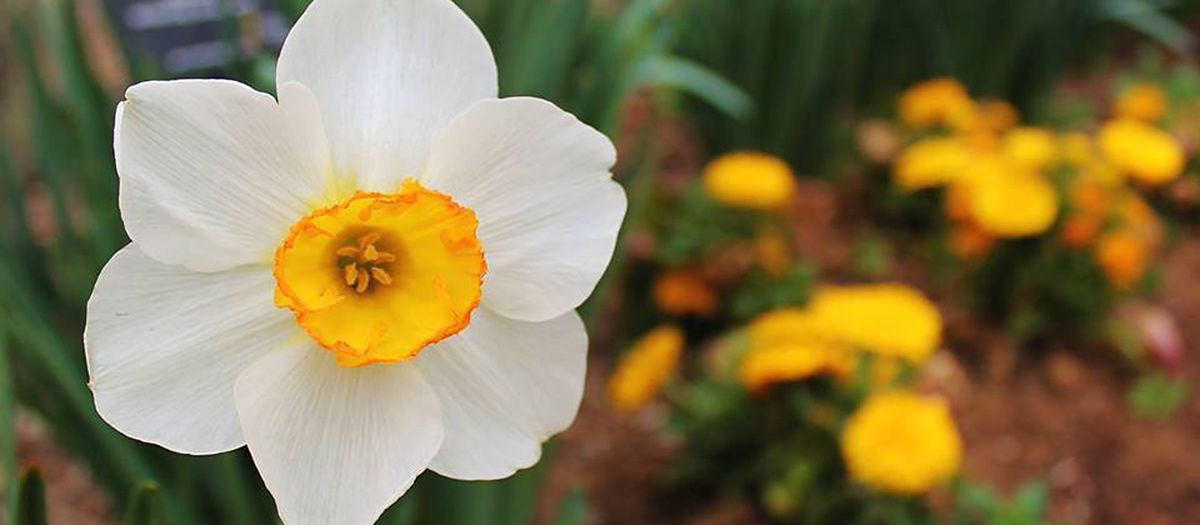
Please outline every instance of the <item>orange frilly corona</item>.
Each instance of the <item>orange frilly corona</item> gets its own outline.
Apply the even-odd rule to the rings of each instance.
[[[414,357],[423,348],[463,330],[480,299],[486,264],[476,232],[477,222],[474,212],[455,203],[447,196],[408,179],[399,192],[390,194],[358,192],[332,206],[316,210],[295,224],[275,255],[276,305],[293,310],[300,325],[344,367],[398,361]]]

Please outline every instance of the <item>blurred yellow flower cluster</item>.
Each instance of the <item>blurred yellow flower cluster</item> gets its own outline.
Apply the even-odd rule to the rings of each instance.
[[[684,334],[676,325],[663,325],[647,333],[637,340],[632,347],[619,361],[609,381],[609,402],[617,411],[628,412],[643,406],[654,398],[668,382],[674,374],[684,347]]]
[[[859,351],[870,352],[883,377],[875,377],[884,383],[895,370],[895,363],[902,360],[913,365],[921,365],[940,345],[942,319],[935,306],[918,291],[905,285],[891,283],[822,287],[807,307],[779,309],[762,315],[751,323],[748,329],[750,346],[740,365],[739,378],[748,389],[757,391],[776,383],[800,380],[825,373],[848,379],[857,367]]]
[[[1148,259],[1162,237],[1158,219],[1135,190],[1169,183],[1181,175],[1186,161],[1182,146],[1172,135],[1154,125],[1165,112],[1165,97],[1154,84],[1138,83],[1124,91],[1113,106],[1113,118],[1103,124],[1094,136],[1077,130],[1060,135],[1042,128],[1020,126],[1017,111],[1002,101],[974,101],[963,86],[951,79],[942,78],[916,84],[900,97],[898,112],[917,138],[893,159],[893,178],[898,187],[909,192],[934,187],[945,187],[944,211],[953,224],[948,240],[951,250],[962,258],[985,256],[996,240],[1042,235],[1061,223],[1057,235],[1068,248],[1092,248],[1093,255],[1115,286],[1127,289],[1143,276]]]
[[[924,396],[908,390],[893,390],[872,395],[847,419],[841,440],[842,450],[848,471],[856,480],[876,490],[903,495],[921,494],[954,475],[961,465],[963,450],[961,439],[947,405],[942,399]]]

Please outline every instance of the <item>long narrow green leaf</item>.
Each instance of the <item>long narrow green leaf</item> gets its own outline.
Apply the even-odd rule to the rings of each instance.
[[[161,492],[157,484],[152,482],[144,482],[136,487],[133,491],[126,510],[124,520],[124,525],[166,525]]]
[[[0,464],[3,468],[1,484],[3,483],[6,522],[13,523],[17,520],[15,511],[17,507],[19,478],[17,464],[15,429],[15,390],[13,385],[9,354],[9,339],[4,326],[0,323]]]
[[[16,517],[14,521],[15,525],[44,525],[48,523],[46,511],[45,488],[43,478],[39,469],[34,466],[26,470],[21,477],[20,484],[18,490],[19,494],[16,509]]]
[[[735,85],[712,71],[690,60],[671,56],[658,56],[652,58],[642,65],[641,79],[648,84],[673,88],[692,95],[712,105],[736,120],[742,120],[749,117],[754,108],[754,102],[749,96]]]
[[[557,511],[551,525],[581,525],[584,521],[587,506],[585,496],[583,490],[578,487],[573,487],[564,496],[558,507]]]
[[[382,514],[375,525],[415,525],[420,516],[420,506],[421,498],[419,492],[415,492],[403,497]]]
[[[243,449],[222,454],[213,458],[210,462],[213,468],[213,474],[210,478],[210,483],[213,487],[224,515],[223,523],[253,525],[261,520],[257,517],[257,511],[254,498],[260,491],[251,488],[247,481],[247,477],[241,469],[241,461],[246,453]]]
[[[491,523],[497,504],[498,491],[496,482],[474,481],[459,481],[448,479],[427,471],[421,480],[420,524],[425,525],[471,525]]]
[[[492,524],[498,525],[525,525],[532,522],[535,503],[543,481],[548,457],[553,453],[553,447],[550,443],[544,446],[542,461],[532,467],[518,472],[512,476],[498,483],[499,494],[497,498],[497,506]]]
[[[1099,3],[1101,12],[1112,19],[1139,31],[1178,53],[1185,54],[1194,41],[1194,37],[1186,27],[1161,12],[1162,6],[1153,4],[1144,0],[1107,0]]]

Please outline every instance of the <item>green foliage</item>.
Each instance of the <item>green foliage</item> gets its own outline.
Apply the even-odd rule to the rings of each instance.
[[[656,230],[656,249],[655,258],[669,265],[678,265],[712,256],[714,250],[719,249],[738,239],[750,239],[765,220],[761,213],[727,207],[711,198],[700,184],[691,184],[675,202],[664,198],[652,209],[655,215],[648,218]]]
[[[1160,373],[1155,372],[1146,374],[1139,378],[1128,394],[1128,402],[1134,414],[1140,417],[1156,420],[1165,420],[1172,416],[1182,405],[1186,401],[1189,389],[1188,383],[1184,379],[1170,377]]]
[[[160,490],[156,484],[148,482],[135,487],[133,493],[129,499],[128,507],[125,512],[124,525],[164,525],[163,503]]]
[[[802,261],[793,264],[786,273],[780,276],[773,276],[761,270],[753,270],[744,278],[732,294],[730,312],[734,319],[745,321],[768,311],[784,307],[801,306],[808,302],[815,284],[818,274],[816,266]]]
[[[20,483],[17,489],[17,503],[15,509],[15,518],[13,522],[17,525],[47,525],[47,519],[44,481],[39,469],[35,468],[28,468],[20,478]]]
[[[596,3],[585,0],[515,0],[500,2],[489,0],[458,0],[459,4],[479,25],[493,47],[499,69],[502,96],[531,95],[554,101],[583,120],[608,133],[615,130],[621,102],[638,89],[649,86],[679,90],[690,94],[724,114],[737,118],[747,114],[753,102],[740,89],[701,66],[672,55],[679,30],[678,21],[669,16],[667,0],[634,0],[622,9],[604,14]]]
[[[1072,66],[1107,51],[1114,27],[1131,28],[1150,36],[1169,49],[1183,51],[1191,41],[1186,29],[1166,15],[1164,5],[1140,0],[915,0],[893,1],[871,0],[695,0],[679,3],[682,30],[680,54],[728,78],[755,101],[755,112],[747,119],[731,119],[703,107],[694,108],[694,116],[714,150],[758,149],[784,157],[803,173],[817,172],[836,150],[832,145],[850,140],[843,115],[859,106],[891,107],[893,95],[914,82],[934,76],[948,75],[964,80],[973,93],[1009,99],[1028,109],[1060,77],[1071,72]]]
[[[587,505],[585,495],[582,489],[575,487],[567,492],[560,503],[556,514],[550,525],[580,525],[585,522]]]
[[[955,515],[954,523],[961,525],[1054,525],[1045,516],[1047,511],[1048,499],[1047,489],[1044,482],[1032,481],[1019,488],[1010,500],[1006,501],[989,488],[963,481],[957,485],[954,493]]]
[[[672,465],[669,477],[677,488],[692,494],[736,494],[753,503],[773,522],[800,525],[834,523],[873,525],[905,523],[896,519],[908,519],[907,523],[931,523],[931,511],[916,499],[888,496],[865,490],[850,479],[842,461],[839,438],[842,419],[858,406],[866,387],[862,382],[847,386],[825,377],[773,386],[769,391],[750,393],[733,379],[709,373],[691,380],[672,397],[671,429],[679,435],[685,447]],[[863,359],[862,370],[871,365],[869,359]]]
[[[1000,243],[971,274],[970,300],[986,315],[1007,324],[1013,335],[1024,341],[1040,340],[1050,335],[1062,337],[1080,336],[1096,338],[1105,332],[1103,324],[1116,297],[1115,291],[1089,252],[1061,247],[1053,236]]]

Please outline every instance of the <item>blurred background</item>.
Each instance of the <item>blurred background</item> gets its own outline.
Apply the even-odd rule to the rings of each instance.
[[[499,64],[501,94],[546,97],[612,137],[620,153],[615,174],[631,203],[612,266],[582,310],[592,339],[587,389],[576,425],[548,444],[541,464],[501,482],[455,482],[428,472],[380,521],[387,524],[1097,524],[1200,524],[1200,402],[1193,387],[1200,382],[1200,173],[1193,159],[1200,136],[1200,72],[1195,61],[1200,3],[1177,0],[457,0],[488,38]],[[0,473],[5,523],[253,524],[277,522],[274,506],[244,450],[208,457],[181,456],[123,437],[97,417],[86,382],[81,336],[87,299],[103,262],[127,242],[118,214],[112,144],[113,111],[127,86],[145,79],[229,77],[273,93],[275,53],[308,0],[10,0],[0,5]]]

